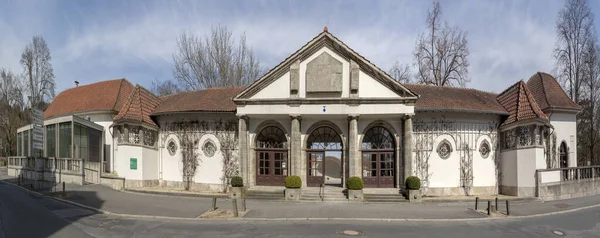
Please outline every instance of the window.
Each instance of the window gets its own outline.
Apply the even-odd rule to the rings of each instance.
[[[393,150],[394,146],[394,140],[392,135],[385,127],[377,126],[370,129],[365,133],[364,138],[362,144],[362,150],[369,150],[384,149]]]
[[[71,158],[72,156],[71,145],[72,145],[71,122],[67,122],[63,123],[59,123],[59,157],[64,158]]]
[[[23,146],[22,139],[22,133],[18,133],[17,136],[17,156],[23,156],[23,155],[22,151],[23,153],[22,144]]]
[[[50,125],[46,126],[46,143],[47,157],[56,157],[56,139],[55,135],[56,129],[56,124],[52,124],[54,125]]]
[[[284,132],[279,127],[273,126],[269,126],[261,130],[257,137],[257,147],[262,148],[287,148],[287,139]]]
[[[177,145],[173,139],[169,140],[169,141],[167,145],[167,149],[170,155],[173,156],[176,154],[177,149]]]
[[[336,131],[329,127],[322,126],[311,133],[308,139],[307,144],[307,149],[330,150],[342,150],[342,143],[340,135]]]
[[[24,140],[24,156],[30,156],[30,152],[29,154],[30,149],[29,132],[29,130],[23,132]]]
[[[210,157],[214,156],[214,155],[216,151],[216,147],[213,141],[209,139],[207,139],[204,143],[203,147],[202,148],[205,156],[210,158]]]
[[[487,140],[483,140],[480,146],[479,151],[481,155],[484,159],[488,157],[491,151],[489,143]]]
[[[449,141],[445,139],[439,143],[437,150],[437,152],[441,159],[448,159],[452,152],[452,148]]]
[[[78,158],[87,160],[88,158],[88,139],[86,127],[75,123],[73,132],[74,136],[73,140],[74,150],[74,154],[75,158]]]

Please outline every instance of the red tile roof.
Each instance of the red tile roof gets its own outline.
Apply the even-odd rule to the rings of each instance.
[[[76,87],[65,90],[56,96],[44,113],[44,118],[50,118],[59,116],[68,115],[79,112],[94,111],[109,111],[118,112],[123,105],[125,100],[129,97],[132,92],[134,87],[130,82],[125,79],[115,79]]]
[[[407,88],[413,92],[420,94],[415,106],[415,110],[445,110],[466,111],[470,111],[490,113],[507,115],[508,113],[496,99],[497,94],[473,89],[459,88],[443,86],[424,85],[416,84],[402,84]]]
[[[555,108],[562,109],[574,109],[576,110],[581,109],[581,106],[572,101],[559,84],[557,80],[551,75],[546,73],[538,72],[529,78],[527,85],[534,97],[539,106],[542,110]]]
[[[236,104],[231,100],[243,90],[243,88],[212,88],[210,89],[191,91],[161,97],[162,102],[152,113],[152,115],[177,112],[236,112]]]
[[[524,120],[533,119],[541,119],[547,121],[548,117],[542,112],[532,94],[523,80],[521,80],[507,89],[496,97],[498,101],[509,113],[509,117],[503,122],[501,126],[503,126],[520,121]]]
[[[161,102],[159,98],[152,93],[146,89],[138,85],[137,84],[135,88],[129,99],[125,103],[121,109],[118,115],[113,119],[115,122],[128,120],[132,120],[144,122],[154,126],[158,126],[150,117],[150,115],[153,111]]]

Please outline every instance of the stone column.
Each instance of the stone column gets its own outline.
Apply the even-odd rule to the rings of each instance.
[[[349,124],[348,147],[349,165],[348,163],[349,169],[349,177],[357,176],[361,176],[360,160],[359,162],[360,157],[358,151],[358,134],[357,129],[358,131],[357,125],[358,115],[349,115],[348,118]]]
[[[412,119],[413,115],[406,115],[404,118],[404,138],[403,142],[404,146],[403,145],[404,169],[404,180],[409,176],[413,175],[412,167],[413,163],[412,153],[413,151],[413,145],[412,141],[413,139],[413,126]],[[419,178],[422,179],[424,178]]]
[[[248,155],[248,138],[247,131],[248,117],[245,115],[238,115],[238,120],[239,118],[238,124],[239,149],[240,169],[240,174],[243,179],[246,186],[250,186],[249,181],[250,176],[254,176],[254,170],[249,170]]]
[[[290,145],[291,149],[290,158],[291,170],[291,174],[299,176],[302,180],[303,186],[304,188],[306,186],[306,182],[307,176],[306,172],[303,172],[303,161],[301,154],[302,150],[301,135],[301,115],[290,115],[291,121],[291,143]]]

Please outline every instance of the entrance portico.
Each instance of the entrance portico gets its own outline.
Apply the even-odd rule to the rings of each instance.
[[[412,155],[411,145],[412,123],[410,115],[414,115],[414,106],[417,96],[326,31],[324,31],[234,98],[239,118],[241,172],[248,186],[262,185],[271,186],[282,186],[286,175],[296,175],[302,178],[303,187],[327,185],[345,187],[345,181],[350,177],[357,176],[364,179],[367,187],[400,187],[405,177],[412,173],[410,163]]]

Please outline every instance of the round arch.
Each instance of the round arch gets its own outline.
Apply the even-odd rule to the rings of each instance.
[[[398,170],[397,153],[397,138],[393,131],[385,127],[383,123],[372,123],[373,125],[367,128],[363,133],[360,145],[361,153],[361,174],[366,187],[385,188],[393,188],[396,182],[396,171]]]
[[[564,168],[569,167],[569,149],[565,140],[562,140],[559,147],[559,166],[560,168]]]
[[[251,142],[255,152],[256,185],[277,186],[283,186],[285,183],[285,177],[289,175],[288,170],[290,162],[289,161],[289,137],[284,127],[280,123],[270,120],[260,124],[255,131],[255,137]]]
[[[306,132],[306,135],[304,140],[304,144],[305,145],[307,145],[310,135],[317,129],[321,127],[328,127],[334,130],[340,137],[342,143],[342,147],[343,149],[347,148],[346,142],[346,138],[343,133],[341,129],[334,123],[330,121],[322,120],[324,121],[319,121],[312,124]],[[303,146],[303,150],[307,150],[305,146]]]
[[[267,120],[259,124],[254,131],[255,136],[254,137],[250,142],[250,147],[252,148],[256,148],[256,140],[261,131],[266,128],[272,126],[276,127],[283,131],[286,137],[287,141],[290,141],[290,138],[289,133],[282,124],[274,120]]]
[[[343,187],[343,179],[345,160],[346,139],[343,135],[342,130],[335,124],[329,121],[320,121],[313,124],[307,131],[304,141],[304,149],[306,156],[306,169],[307,177],[306,181],[308,186],[319,186],[324,184]],[[310,141],[317,142],[314,144]]]

